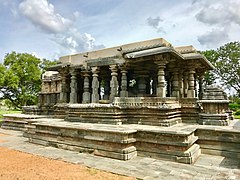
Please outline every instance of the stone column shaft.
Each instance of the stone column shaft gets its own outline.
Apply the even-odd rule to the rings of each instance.
[[[121,86],[120,97],[128,97],[127,84],[127,71],[123,69],[124,70],[121,70],[122,77],[121,78]]]
[[[165,65],[158,65],[158,77],[157,92],[157,97],[166,97],[166,93],[165,82],[165,73],[164,71]]]
[[[146,84],[146,80],[144,75],[141,76],[141,74],[138,79],[138,83],[137,81],[138,85],[138,89],[139,93],[138,96],[142,97],[146,95],[146,86],[147,88]]]
[[[179,79],[178,78],[179,74],[178,69],[173,72],[172,89],[172,95],[170,96],[175,97],[179,97]]]
[[[70,95],[70,103],[77,103],[77,79],[76,75],[77,75],[76,71],[73,69],[71,72],[71,81],[70,86],[71,90]]]
[[[203,83],[204,75],[201,74],[199,77],[199,99],[202,99],[203,91]]]
[[[184,97],[183,83],[183,71],[179,71],[179,77],[178,75],[179,85],[179,93],[181,98]]]
[[[190,70],[189,72],[188,81],[188,92],[187,97],[194,98],[195,98],[195,82],[194,84],[195,78],[194,77],[195,71],[194,70]]]
[[[186,70],[183,75],[183,89],[184,97],[187,97],[188,87],[188,73]]]
[[[66,88],[67,90],[66,74],[62,74],[62,80],[61,87],[60,98],[60,102],[63,103],[67,103],[67,93]]]
[[[83,94],[83,98],[82,103],[90,103],[90,101],[91,97],[89,96],[91,96],[89,90],[90,90],[89,85],[90,85],[89,80],[90,73],[89,75],[90,72],[86,72],[88,71],[84,72],[83,77],[84,75],[84,83],[83,87],[84,91]]]
[[[113,102],[114,100],[114,96],[115,98],[118,94],[118,85],[117,74],[118,76],[117,70],[117,66],[115,65],[111,65],[110,67],[111,73],[112,71],[111,75],[112,77],[110,83],[110,89],[111,87],[110,93],[111,91],[110,96],[110,102]]]
[[[97,67],[93,67],[95,68],[92,68],[92,74],[93,72],[92,77],[93,77],[92,80],[92,101],[90,102],[94,103],[98,103],[99,101],[99,86],[98,75],[99,71]]]

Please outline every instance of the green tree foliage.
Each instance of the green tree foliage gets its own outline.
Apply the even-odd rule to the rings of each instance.
[[[31,105],[36,104],[37,100],[38,93],[41,87],[41,73],[45,70],[47,66],[51,64],[49,60],[44,60],[42,61],[34,56],[30,54],[24,53],[20,53],[12,52],[5,56],[3,64],[0,64],[0,87],[1,99],[4,99],[11,103],[14,108],[20,108],[25,105]]]
[[[240,42],[230,42],[220,47],[216,50],[209,50],[202,52],[211,63],[215,66],[215,70],[211,73],[211,72],[207,75],[210,76],[210,80],[208,76],[206,79],[209,83],[213,82],[211,81],[218,78],[224,86],[235,89],[239,97],[240,97]]]

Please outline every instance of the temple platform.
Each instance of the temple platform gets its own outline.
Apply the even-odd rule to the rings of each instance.
[[[71,122],[66,121],[63,119],[55,119],[51,117],[30,115],[18,115],[12,115],[12,117],[6,116],[2,126],[4,128],[11,129],[9,125],[5,124],[11,124],[16,127],[20,127],[20,125],[15,126],[17,124],[21,124],[22,127],[18,129],[24,131],[24,136],[28,138],[29,142],[46,146],[50,146],[70,150],[89,153],[100,156],[123,160],[128,160],[138,156],[149,157],[183,163],[190,164],[195,163],[201,153],[215,155],[237,158],[240,158],[240,129],[234,126],[237,122],[237,120],[232,121],[230,126],[220,127],[207,125],[187,124],[180,123],[170,127],[152,126],[148,125],[128,124],[117,125]]]

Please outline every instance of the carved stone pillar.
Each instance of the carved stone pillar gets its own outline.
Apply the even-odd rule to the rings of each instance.
[[[77,103],[77,76],[76,78],[77,74],[77,73],[75,69],[73,69],[70,71],[71,77],[71,81],[70,86],[71,90],[70,95],[70,102],[71,104],[76,103]]]
[[[200,74],[199,77],[199,99],[202,99],[203,93],[203,84],[204,74]]]
[[[182,97],[180,98],[184,97],[183,86],[183,71],[181,70],[179,71],[178,80],[179,90],[179,94],[180,96],[178,97]]]
[[[187,97],[188,89],[188,73],[186,70],[183,74],[183,89],[184,97]]]
[[[84,79],[84,83],[83,87],[84,91],[83,94],[83,98],[82,103],[90,103],[91,96],[89,90],[90,90],[89,85],[90,85],[89,81],[90,73],[89,71],[84,71],[83,73]]]
[[[62,103],[67,103],[67,79],[66,75],[67,77],[67,72],[66,70],[62,70],[61,72],[60,70],[61,76],[61,80],[60,99],[59,101]]]
[[[145,80],[146,76],[144,75],[140,75],[139,74],[137,83],[138,85],[138,96],[141,97],[145,96],[146,94],[146,78]]]
[[[158,77],[157,92],[157,97],[166,97],[166,93],[165,82],[165,72],[164,74],[165,65],[163,65],[159,64],[158,67]]]
[[[122,74],[121,79],[121,86],[120,97],[128,97],[127,84],[127,72],[126,68],[122,68],[121,71],[121,76]]]
[[[152,94],[155,95],[157,94],[157,81],[158,81],[157,77],[153,77],[152,81],[153,79],[152,84]]]
[[[98,67],[93,67],[92,70],[92,74],[93,72],[92,77],[93,77],[92,80],[92,101],[90,102],[94,103],[98,103],[99,101],[99,86],[98,75],[99,71]]]
[[[112,77],[110,83],[110,89],[111,87],[110,93],[111,91],[110,96],[110,102],[113,102],[115,96],[116,97],[118,94],[118,85],[117,74],[118,76],[117,69],[118,71],[117,66],[118,65],[111,65],[110,67],[111,73],[112,71],[111,75]]]
[[[166,90],[165,83],[166,85],[165,78],[165,68],[167,63],[167,59],[170,57],[166,56],[160,55],[162,56],[157,55],[159,56],[155,56],[155,64],[157,64],[158,68],[158,76],[157,80],[158,78],[157,91],[157,97],[166,97]]]
[[[194,77],[195,71],[196,70],[192,69],[190,71],[189,69],[188,82],[188,90],[187,97],[191,98],[195,98],[195,82],[194,84],[195,78]]]
[[[110,90],[110,78],[106,77],[104,80],[105,80],[104,89],[104,94],[103,99],[105,100],[109,100]]]
[[[178,75],[179,77],[178,69],[175,69],[173,73],[172,86],[172,92],[171,96],[174,97],[179,97],[179,82]]]

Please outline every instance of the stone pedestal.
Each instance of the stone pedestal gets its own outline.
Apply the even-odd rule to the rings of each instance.
[[[228,113],[227,115],[228,110],[228,106],[229,102],[227,99],[226,95],[223,91],[223,90],[216,86],[212,85],[213,86],[208,86],[203,94],[202,100],[197,101],[201,104],[202,108],[202,111],[199,116],[200,116],[199,123],[200,124],[206,125],[210,125],[225,126],[229,124]]]

